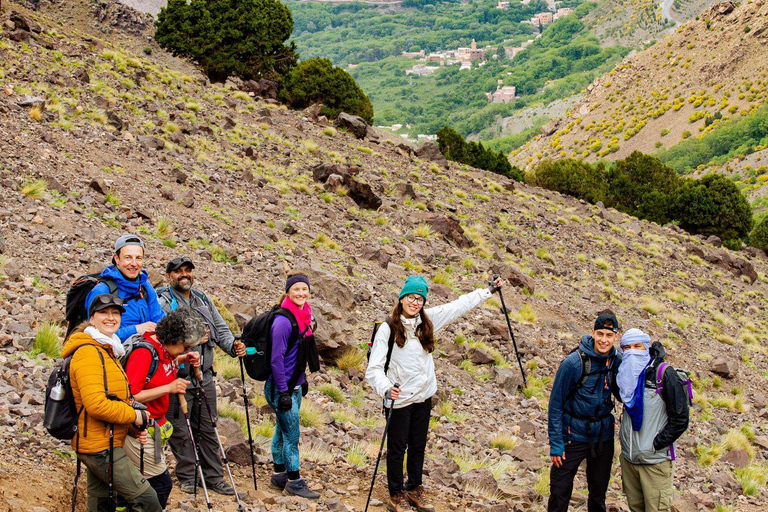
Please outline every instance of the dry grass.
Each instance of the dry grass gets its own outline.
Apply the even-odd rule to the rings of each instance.
[[[340,357],[336,359],[336,364],[339,369],[345,372],[350,368],[355,368],[361,372],[365,371],[367,363],[366,353],[356,347],[351,347],[340,356]]]
[[[47,181],[43,179],[29,179],[24,182],[20,188],[20,192],[26,196],[32,199],[39,199],[43,198],[47,189]]]

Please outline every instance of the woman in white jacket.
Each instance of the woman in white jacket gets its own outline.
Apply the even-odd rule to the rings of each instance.
[[[393,512],[411,510],[411,504],[421,512],[434,512],[434,507],[429,505],[423,494],[422,472],[432,404],[431,398],[438,390],[432,353],[435,347],[434,333],[487,300],[501,285],[501,279],[496,279],[491,288],[475,290],[450,303],[424,310],[428,289],[427,281],[422,276],[410,276],[405,283],[389,319],[377,330],[365,376],[378,395],[395,401],[388,431],[387,454],[387,475],[390,498],[387,503],[387,509]],[[403,465],[406,449],[408,482],[404,484]],[[392,351],[387,365],[387,351]]]

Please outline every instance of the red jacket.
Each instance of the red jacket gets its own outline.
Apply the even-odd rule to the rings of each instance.
[[[143,333],[144,340],[152,344],[157,351],[159,357],[158,366],[154,374],[147,383],[146,379],[151,366],[152,356],[148,349],[138,347],[133,350],[128,359],[125,370],[130,386],[131,394],[135,395],[145,389],[153,389],[173,382],[177,377],[177,367],[172,357],[162,345],[154,339],[154,333]],[[158,425],[164,424],[166,420],[165,416],[169,407],[169,393],[145,403],[151,418],[155,419]]]

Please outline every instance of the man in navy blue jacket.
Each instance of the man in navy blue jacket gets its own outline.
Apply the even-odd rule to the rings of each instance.
[[[614,436],[613,397],[615,375],[621,360],[613,345],[619,339],[619,323],[612,312],[604,312],[597,317],[591,335],[584,335],[581,339],[579,348],[565,358],[558,369],[549,403],[548,429],[551,459],[553,463],[550,475],[550,495],[547,512],[567,512],[573,489],[573,482],[580,463],[586,459],[586,471],[589,494],[588,512],[602,512],[606,510],[605,497],[609,481],[614,453]]]
[[[143,241],[137,235],[123,235],[115,242],[113,260],[113,264],[104,269],[101,274],[101,282],[94,287],[86,298],[85,308],[88,312],[91,303],[97,295],[112,293],[111,288],[116,288],[114,293],[123,299],[125,311],[122,316],[120,329],[115,333],[123,342],[132,335],[155,331],[157,323],[164,317],[165,313],[159,304],[157,294],[149,281],[147,272],[143,268],[144,253],[145,247]],[[109,287],[112,282],[114,287]]]

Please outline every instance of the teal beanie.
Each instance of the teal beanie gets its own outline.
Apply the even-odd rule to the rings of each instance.
[[[402,299],[405,295],[414,294],[421,295],[426,303],[428,291],[428,286],[426,280],[421,276],[409,276],[406,281],[399,295],[399,299]]]

